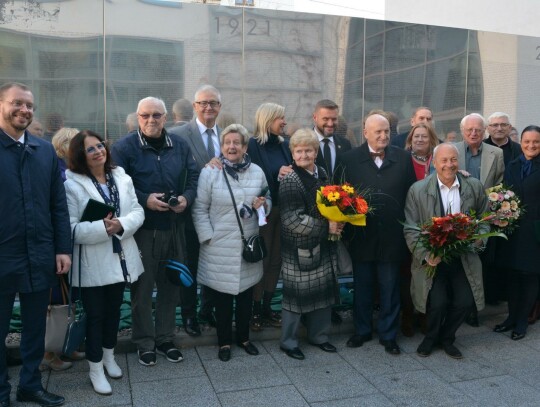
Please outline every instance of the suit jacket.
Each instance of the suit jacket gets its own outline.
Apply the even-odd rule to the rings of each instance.
[[[431,279],[427,277],[423,263],[428,251],[417,243],[420,232],[411,227],[426,222],[432,217],[441,215],[440,201],[438,191],[437,174],[433,174],[423,180],[419,181],[412,186],[408,192],[405,209],[406,223],[404,234],[409,248],[412,254],[411,277],[411,296],[416,309],[421,312],[425,313],[427,300],[432,283]],[[460,187],[461,211],[465,213],[473,210],[479,215],[487,211],[487,197],[480,181],[472,177],[459,177]],[[475,300],[478,311],[484,308],[484,299],[482,279],[482,266],[478,254],[468,253],[461,256],[461,261]],[[482,233],[488,232],[490,226],[484,225]]]
[[[409,134],[409,131],[398,134],[391,138],[390,145],[398,147],[404,149],[405,147],[406,140]]]
[[[325,168],[327,173],[331,179],[333,179],[333,175],[337,166],[340,156],[344,153],[351,150],[352,147],[350,141],[341,136],[335,135],[333,136],[336,150],[336,157],[334,165],[334,168],[330,169],[330,170],[326,168],[326,163],[323,156],[322,151],[319,152],[316,158],[316,164],[321,167]]]
[[[416,181],[416,177],[409,152],[393,146],[387,146],[382,166],[378,168],[369,154],[368,143],[364,144],[345,153],[341,157],[339,165],[343,167],[344,175],[344,180],[352,184],[355,188],[369,190],[368,199],[370,206],[374,209],[372,213],[368,214],[365,227],[353,227],[354,233],[350,246],[351,256],[354,261],[385,261],[400,262],[406,254],[407,250],[403,234],[403,225],[399,222],[404,220],[404,210],[406,194],[410,186]]]
[[[532,167],[530,175],[521,180],[521,162],[519,158],[510,162],[505,170],[504,179],[505,184],[512,187],[511,188],[521,200],[521,205],[524,209],[518,222],[518,226],[509,237],[508,241],[498,240],[501,244],[497,254],[497,262],[509,268],[536,274],[540,273],[540,159],[540,155],[532,160]]]
[[[504,169],[504,161],[502,149],[483,143],[482,146],[481,164],[480,171],[480,180],[485,189],[490,188],[501,183],[503,181]],[[466,170],[466,148],[465,143],[462,141],[454,144],[457,148],[459,153],[459,169]]]
[[[171,128],[171,132],[177,135],[188,143],[194,158],[200,170],[209,162],[212,157],[209,157],[207,150],[205,146],[196,121],[195,119],[181,126]],[[222,129],[217,126],[217,133],[218,139]]]

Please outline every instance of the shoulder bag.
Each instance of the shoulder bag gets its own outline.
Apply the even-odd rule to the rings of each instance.
[[[239,227],[243,244],[242,256],[245,261],[251,263],[255,263],[260,261],[265,258],[267,253],[263,238],[263,237],[258,234],[252,236],[247,239],[245,238],[244,234],[233,193],[224,168],[223,171],[224,177],[231,196],[235,213]]]

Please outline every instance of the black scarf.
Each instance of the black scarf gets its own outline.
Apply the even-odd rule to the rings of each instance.
[[[321,167],[317,167],[318,177],[316,177],[303,168],[299,167],[293,162],[292,167],[294,171],[298,176],[300,180],[304,186],[307,192],[307,200],[306,205],[309,213],[313,216],[318,218],[322,218],[318,210],[314,210],[316,207],[316,198],[317,192],[319,188],[327,183],[327,176],[325,171]]]
[[[233,163],[228,160],[221,154],[219,158],[223,164],[223,167],[228,174],[237,181],[239,180],[238,172],[244,172],[248,169],[251,164],[251,159],[248,154],[244,154],[243,159],[241,163]]]
[[[529,176],[531,172],[532,168],[532,160],[527,160],[524,155],[525,154],[521,154],[519,157],[521,165],[521,178],[522,180]]]
[[[106,195],[96,178],[92,175],[89,176],[91,180],[106,204],[113,206],[115,209],[114,217],[120,217],[120,201],[118,189],[114,180],[114,178],[111,172],[106,172],[105,176],[106,180],[106,185],[109,190],[109,196]],[[119,254],[124,279],[127,283],[129,276],[123,250],[119,239],[115,235],[112,236],[113,252]]]

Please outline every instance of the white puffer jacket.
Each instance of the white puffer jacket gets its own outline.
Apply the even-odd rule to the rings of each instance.
[[[242,257],[242,245],[241,236],[232,201],[222,170],[206,167],[201,172],[198,184],[197,197],[192,210],[194,225],[201,245],[200,250],[197,279],[199,283],[220,292],[236,295],[256,284],[261,278],[263,273],[262,262],[252,263],[245,262]],[[265,176],[261,168],[252,163],[246,172],[239,173],[239,182],[228,176],[229,181],[234,194],[237,207],[241,208],[243,203],[250,206],[254,198],[260,195],[267,185]],[[258,221],[255,213],[250,219],[241,219],[244,234],[246,238],[259,233]],[[271,209],[271,200],[267,198],[267,215]]]
[[[103,199],[90,178],[85,175],[74,173],[68,170],[66,176],[65,187],[72,231],[76,226],[74,251],[73,256],[73,285],[78,286],[78,264],[79,245],[82,245],[81,272],[82,287],[92,287],[103,286],[123,282],[124,278],[120,263],[119,255],[113,252],[112,237],[107,236],[104,221],[84,222],[79,221],[90,198],[103,203]],[[119,220],[124,230],[123,235],[117,235],[122,245],[131,282],[137,281],[139,275],[144,271],[139,251],[133,235],[144,222],[144,210],[138,203],[133,184],[131,179],[120,166],[112,170],[113,176],[118,189],[120,202],[120,215]]]

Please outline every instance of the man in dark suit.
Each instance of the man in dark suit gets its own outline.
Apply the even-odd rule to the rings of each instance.
[[[351,145],[350,141],[343,137],[335,134],[338,124],[339,108],[336,103],[327,99],[319,101],[315,106],[315,109],[313,114],[314,130],[320,142],[320,154],[317,155],[316,164],[326,169],[329,179],[332,179],[339,156],[347,151],[351,150]]]
[[[201,169],[207,164],[222,166],[217,158],[220,153],[219,135],[221,131],[216,122],[221,106],[221,96],[219,91],[211,85],[203,85],[195,92],[193,106],[196,116],[193,120],[183,126],[172,128],[171,131],[178,135],[188,143],[198,167]],[[190,336],[199,336],[201,333],[196,313],[197,305],[197,283],[188,288],[182,287],[182,298],[181,303],[184,329]],[[197,274],[199,251],[199,241],[190,215],[186,224],[186,230],[188,261],[188,266],[195,279]],[[213,304],[208,295],[208,291],[201,287],[201,304],[200,317],[211,324],[215,325],[215,319],[213,315]]]
[[[396,342],[400,307],[399,280],[400,265],[406,255],[407,250],[400,221],[404,220],[404,212],[405,200],[408,189],[416,180],[410,154],[398,148],[389,145],[389,121],[381,115],[375,114],[366,119],[364,130],[365,144],[342,155],[339,165],[343,166],[345,180],[360,189],[369,189],[371,193],[370,203],[374,212],[368,215],[366,227],[354,227],[354,234],[350,246],[350,251],[353,262],[354,284],[354,313],[355,333],[347,342],[348,347],[358,347],[372,338],[373,298],[373,288],[376,277],[378,281],[380,296],[380,311],[378,321],[379,343],[384,346],[386,352],[395,355],[400,354],[400,349]]]
[[[57,157],[52,144],[30,134],[26,129],[32,121],[34,110],[34,97],[29,88],[21,83],[6,83],[0,87],[0,184],[0,212],[5,214],[0,225],[0,317],[0,407],[9,406],[11,386],[8,381],[5,340],[8,333],[15,297],[18,292],[21,310],[22,330],[20,349],[22,364],[16,397],[18,401],[34,402],[44,406],[58,406],[64,403],[63,397],[50,393],[43,389],[39,367],[44,354],[44,340],[46,328],[46,317],[51,288],[59,283],[57,276],[68,272],[71,264],[71,234],[66,197]]]
[[[410,120],[411,128],[420,123],[424,123],[431,126],[433,125],[433,115],[431,110],[427,107],[421,106],[416,109],[413,114]],[[394,136],[391,140],[391,145],[405,149],[405,143],[409,133],[409,131],[407,131]]]

